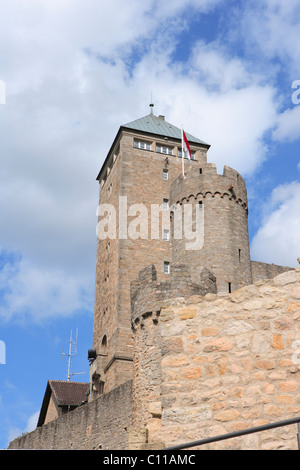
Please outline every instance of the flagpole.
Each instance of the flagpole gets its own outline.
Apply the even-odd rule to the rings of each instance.
[[[184,153],[183,138],[183,126],[181,132],[182,148],[182,171],[183,177],[185,177],[184,172]]]

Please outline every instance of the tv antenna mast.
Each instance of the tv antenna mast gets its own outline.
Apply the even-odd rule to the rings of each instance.
[[[69,342],[69,350],[68,354],[64,353],[64,349],[62,352],[62,356],[67,356],[68,358],[67,378],[67,381],[70,381],[71,377],[72,376],[76,375],[85,374],[85,372],[71,372],[71,361],[73,356],[74,358],[77,354],[77,350],[78,332],[78,328],[76,328],[76,338],[77,339],[73,340],[72,335],[72,330],[71,330]]]

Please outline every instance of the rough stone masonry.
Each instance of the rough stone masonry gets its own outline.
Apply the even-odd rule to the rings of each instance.
[[[242,288],[231,294],[207,294],[203,297],[193,295],[187,300],[180,298],[165,303],[157,317],[156,311],[144,318],[142,327],[135,319],[135,378],[133,382],[133,427],[141,430],[141,438],[138,444],[140,449],[153,445],[169,446],[231,432],[299,416],[300,410],[300,267],[280,275],[269,281],[259,281],[252,285]],[[297,426],[288,427],[234,439],[210,446],[217,449],[297,449]]]
[[[99,205],[108,204],[107,219],[115,215],[117,237],[98,238],[97,249],[93,341],[94,357],[91,367],[91,392],[88,403],[23,438],[14,441],[10,447],[99,449],[162,448],[171,444],[227,432],[291,417],[300,413],[299,370],[297,348],[300,337],[299,321],[300,289],[299,270],[251,260],[248,231],[248,206],[246,185],[241,175],[226,165],[219,175],[215,165],[207,162],[208,144],[187,133],[192,158],[182,175],[181,130],[152,113],[120,127],[97,177],[100,186]],[[150,215],[153,205],[162,205],[164,214],[169,216],[170,230],[165,231],[161,219],[157,238],[143,237],[130,238],[119,232],[124,211],[120,204],[125,198],[131,210],[142,204]],[[296,429],[291,428],[221,443],[220,448],[294,448]],[[175,223],[177,216],[185,225],[184,211],[189,205],[193,207],[192,229],[201,230],[201,243],[197,249],[187,249],[187,240],[176,236]],[[126,214],[129,223],[136,222],[137,210]]]
[[[201,295],[195,294],[187,298],[160,299],[161,308],[150,311],[145,298],[146,312],[141,308],[139,313],[135,310],[133,325],[134,339],[134,379],[122,385],[56,420],[12,442],[9,448],[58,449],[162,449],[168,446],[270,423],[300,416],[300,267],[266,281],[258,281],[231,294],[223,293]],[[297,449],[297,425],[224,441],[204,448],[254,450]],[[154,287],[160,288],[153,279]]]
[[[172,264],[185,265],[194,286],[202,283],[199,270],[207,269],[215,279],[218,292],[232,292],[259,279],[269,279],[290,268],[252,261],[250,255],[248,228],[248,201],[245,181],[237,171],[226,166],[221,174],[217,173],[216,164],[206,162],[210,145],[187,133],[192,158],[185,166],[185,175],[182,175],[181,140],[181,130],[166,121],[163,116],[156,117],[153,113],[120,127],[97,178],[100,186],[99,207],[111,207],[110,220],[115,217],[117,237],[98,237],[93,338],[93,348],[98,356],[93,365],[93,380],[94,396],[98,393],[107,393],[117,386],[133,378],[133,363],[134,341],[131,329],[131,283],[138,279],[140,271],[151,265],[155,265],[158,281],[170,282]],[[176,213],[192,206],[194,218],[201,213],[201,227],[195,227],[203,236],[203,246],[198,249],[187,250],[187,236],[177,238],[174,233]],[[139,218],[135,208],[141,205],[148,212],[148,229],[145,240],[144,233],[133,239],[128,236],[128,226]],[[163,205],[158,231],[159,237],[152,237],[150,233],[153,221],[151,216],[153,205]],[[167,215],[171,220],[170,230],[163,233],[163,217]],[[126,200],[126,208],[120,201]],[[182,224],[185,228],[185,216]],[[124,233],[124,217],[126,221]]]

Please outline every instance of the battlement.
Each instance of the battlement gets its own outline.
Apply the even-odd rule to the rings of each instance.
[[[248,210],[247,193],[245,181],[238,172],[227,166],[223,170],[223,174],[218,174],[215,164],[204,164],[199,167],[189,167],[185,176],[181,174],[172,183],[170,189],[170,200],[172,228],[172,256],[173,262],[186,264],[190,267],[192,276],[199,266],[207,268],[216,278],[218,291],[231,292],[245,285],[252,283],[248,230]],[[192,206],[192,221],[194,234],[198,236],[198,245],[191,248],[187,245],[188,240],[177,235],[178,231],[177,227],[179,223],[184,227],[190,216],[188,204]]]
[[[121,126],[98,175],[100,186],[99,204],[110,204],[115,210],[115,225],[135,226],[137,236],[122,236],[98,238],[97,245],[93,347],[90,355],[90,401],[13,442],[10,448],[83,449],[159,449],[198,438],[201,433],[206,436],[257,426],[258,420],[269,422],[299,413],[300,379],[299,350],[294,351],[300,337],[300,267],[295,270],[250,260],[247,191],[245,181],[238,172],[226,165],[219,175],[215,164],[207,162],[208,144],[188,134],[192,161],[185,164],[186,176],[182,176],[182,151],[181,130],[152,114]],[[287,434],[271,437],[267,432],[265,441],[257,436],[254,440],[236,441],[231,448],[263,448],[294,446],[297,439]],[[141,219],[148,221],[151,237],[142,236]],[[142,205],[148,217],[140,217],[132,210]],[[156,220],[151,214],[154,207],[163,209]],[[120,196],[126,197],[126,208],[120,204]],[[157,222],[157,236],[152,236],[152,228]]]
[[[207,197],[215,197],[226,198],[240,205],[246,210],[248,210],[247,193],[245,181],[239,173],[228,166],[224,166],[223,175],[217,174],[216,164],[204,164],[199,168],[192,167],[186,174],[184,179],[182,174],[177,177],[171,185],[170,194],[170,199],[171,205],[176,204],[180,204],[187,202],[197,201]]]
[[[207,153],[210,146],[198,138],[186,133],[191,152],[191,160],[182,159],[182,134],[180,129],[165,120],[163,116],[157,117],[151,114],[121,126],[109,151],[97,178],[100,184],[99,204],[111,204],[115,210],[116,237],[110,240],[98,238],[97,247],[96,280],[93,337],[93,349],[107,356],[96,365],[97,372],[105,381],[103,392],[107,393],[115,386],[132,377],[133,346],[133,327],[157,321],[162,304],[169,305],[188,296],[205,296],[206,292],[230,293],[253,283],[253,278],[270,276],[274,271],[257,264],[251,264],[248,228],[248,206],[246,185],[242,175],[227,165],[218,173],[216,164],[207,162]],[[142,204],[145,224],[138,224],[142,219],[141,213],[134,211]],[[126,204],[120,204],[120,196],[126,198]],[[182,163],[187,175],[182,175]],[[126,227],[126,237],[120,227]],[[155,208],[161,209],[156,217]],[[129,235],[132,227],[135,235]]]
[[[133,330],[137,324],[143,324],[143,319],[147,317],[150,313],[155,314],[158,318],[161,307],[164,306],[166,301],[170,301],[171,299],[182,298],[186,299],[192,296],[204,296],[208,293],[216,293],[216,279],[208,269],[199,269],[198,276],[199,283],[193,282],[189,266],[178,263],[171,264],[170,281],[159,281],[157,278],[157,272],[154,265],[147,267],[139,272],[138,280],[131,282],[131,322]]]

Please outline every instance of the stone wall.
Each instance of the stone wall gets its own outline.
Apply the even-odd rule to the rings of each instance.
[[[133,327],[135,340],[134,367],[134,379],[116,388],[112,391],[12,442],[9,449],[161,449],[166,447],[300,416],[300,267],[267,281],[260,281],[242,288],[231,294],[209,293],[204,296],[194,294],[187,298],[164,299],[160,310],[150,311],[147,297],[155,291],[144,291],[144,309],[133,309],[134,317]],[[297,449],[297,425],[285,427],[205,446],[206,449]]]
[[[141,432],[139,448],[155,447],[159,441],[160,447],[183,443],[295,417],[300,415],[300,374],[296,340],[300,340],[300,268],[280,275],[270,281],[261,281],[230,294],[208,294],[204,297],[194,296],[187,300],[175,299],[161,309],[159,318],[149,312],[142,325],[135,324],[135,363],[137,368],[142,358],[144,372],[133,385],[135,392],[133,410],[139,410],[133,417],[133,423],[137,430],[146,427],[146,442]],[[223,449],[297,449],[297,426],[288,427],[224,441],[206,448]],[[148,342],[150,338],[155,339],[155,353]]]
[[[251,265],[252,271],[253,282],[264,280],[272,279],[276,276],[283,273],[291,270],[293,268],[289,267],[281,266],[273,264],[271,264],[255,261],[251,261]]]
[[[103,364],[100,380],[105,381],[104,388],[105,393],[124,382],[132,378],[133,339],[130,324],[130,283],[136,279],[140,270],[151,264],[156,264],[159,279],[167,281],[169,277],[164,271],[164,261],[171,262],[172,258],[171,240],[162,240],[162,231],[163,219],[169,219],[169,210],[161,210],[158,234],[152,232],[152,205],[161,206],[164,199],[169,200],[169,192],[171,183],[181,172],[182,159],[177,156],[181,142],[170,138],[167,145],[174,147],[173,156],[156,152],[156,144],[165,145],[167,141],[161,136],[142,135],[138,132],[124,128],[111,151],[107,161],[101,170],[99,204],[112,204],[114,208],[112,215],[116,214],[116,239],[98,240],[97,250],[94,326],[93,331],[93,348],[100,354],[107,354]],[[148,231],[137,238],[130,236],[130,229],[135,233],[133,229],[139,214],[138,204],[148,211]],[[191,149],[196,152],[196,159],[191,162],[191,167],[198,167],[202,161],[206,161],[207,146],[191,143]],[[151,145],[151,151],[133,147],[135,139],[148,141]],[[123,232],[119,233],[120,225],[124,225],[128,231],[128,237]],[[127,208],[123,198],[121,208],[119,204],[119,197],[127,198]],[[168,180],[163,179],[163,170],[168,170]],[[106,347],[103,351],[103,340],[106,336]]]
[[[10,443],[9,449],[16,449],[87,450],[99,449],[108,450],[123,450],[128,448],[128,441],[129,431],[132,424],[132,382],[129,381],[107,394],[100,396],[91,402],[82,406],[43,426],[38,428],[34,431],[16,439]]]
[[[157,272],[156,267],[152,265],[140,271],[138,279],[131,283],[131,321],[133,325],[137,321],[142,321],[143,317],[149,312],[155,312],[159,315],[161,307],[172,299],[177,297],[188,298],[194,295],[203,296],[209,293],[216,293],[216,278],[206,269],[199,269],[197,280],[197,284],[192,281],[189,266],[182,264],[172,263],[168,281],[162,281],[157,279]]]
[[[173,182],[170,189],[170,204],[174,209],[174,221],[178,211],[181,224],[181,212],[185,212],[186,207],[193,207],[193,219],[198,213],[198,232],[202,229],[203,237],[203,246],[196,249],[188,249],[188,240],[184,237],[172,240],[173,254],[173,262],[180,262],[189,265],[192,270],[200,266],[205,267],[211,271],[216,278],[218,291],[231,292],[252,283],[248,228],[248,209],[246,185],[242,177],[234,170],[225,166],[222,174],[218,174],[214,164],[203,164],[200,170],[196,168],[192,168],[187,172],[185,180],[181,174]]]

